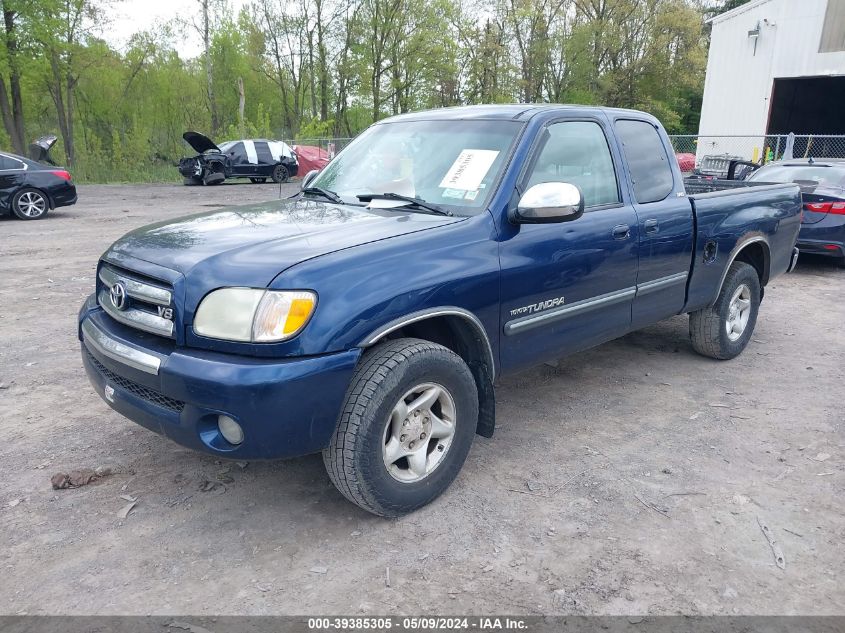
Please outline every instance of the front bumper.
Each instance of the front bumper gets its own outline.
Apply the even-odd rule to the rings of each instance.
[[[271,360],[202,351],[159,344],[158,338],[138,333],[110,320],[90,298],[79,314],[79,332],[83,365],[94,388],[109,406],[131,420],[184,446],[213,455],[235,459],[269,459],[293,457],[322,450],[330,443],[348,386],[361,352],[357,349],[322,356]],[[222,413],[236,420],[244,430],[244,440],[239,446],[228,443],[219,432],[217,420]]]

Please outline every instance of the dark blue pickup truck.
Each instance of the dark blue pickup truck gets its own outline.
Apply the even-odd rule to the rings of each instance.
[[[643,112],[577,106],[509,105],[444,109],[395,117],[371,126],[319,173],[306,176],[301,193],[292,199],[189,216],[141,228],[116,241],[100,259],[96,291],[78,313],[83,364],[96,391],[119,413],[190,448],[232,459],[283,458],[321,451],[331,480],[349,500],[376,514],[396,517],[427,504],[447,488],[464,463],[475,434],[492,437],[495,424],[495,378],[599,344],[674,315],[689,313],[692,347],[706,356],[725,360],[740,354],[750,339],[767,282],[794,267],[801,201],[798,185],[764,185],[688,196],[668,138],[657,120]]]

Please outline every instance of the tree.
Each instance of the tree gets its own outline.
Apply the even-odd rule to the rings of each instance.
[[[4,30],[0,49],[5,67],[3,75],[0,79],[0,110],[2,114],[4,126],[14,149],[19,154],[24,154],[26,150],[24,131],[24,113],[21,86],[21,64],[19,42],[19,23],[20,15],[18,5],[12,0],[1,0],[0,7],[2,9]]]

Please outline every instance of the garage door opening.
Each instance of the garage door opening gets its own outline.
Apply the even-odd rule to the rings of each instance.
[[[845,117],[842,113],[842,105],[845,101],[845,76],[784,79],[775,79],[774,83],[768,129],[768,134],[787,134],[791,132],[798,134],[827,135],[845,135]],[[829,157],[845,157],[845,147],[832,147],[819,154]],[[802,139],[796,139],[796,156],[805,150],[798,147]],[[814,143],[825,143],[825,139],[816,139]],[[840,140],[835,145],[845,145]],[[820,146],[815,150],[823,150]]]

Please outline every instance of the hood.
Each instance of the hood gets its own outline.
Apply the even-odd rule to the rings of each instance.
[[[183,134],[183,138],[194,150],[200,154],[210,151],[220,152],[218,146],[206,136],[197,132],[188,131]]]
[[[284,270],[302,261],[355,246],[457,222],[463,219],[383,209],[371,210],[361,207],[301,199],[277,201],[250,206],[236,207],[180,218],[143,227],[126,235],[111,246],[103,257],[117,264],[137,259],[178,272],[189,280],[192,294],[224,286],[266,287]]]

